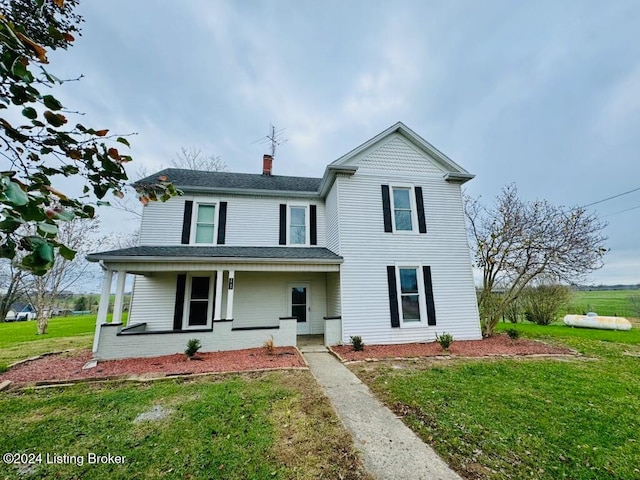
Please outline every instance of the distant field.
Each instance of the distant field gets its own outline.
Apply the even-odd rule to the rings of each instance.
[[[619,291],[577,291],[573,293],[572,299],[568,305],[565,313],[581,314],[587,312],[592,311],[604,316],[622,316],[626,317],[637,318],[638,314],[634,312],[633,306],[631,302],[631,297],[640,297],[640,290],[623,290]]]

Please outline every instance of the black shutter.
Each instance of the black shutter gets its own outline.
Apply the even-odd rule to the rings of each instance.
[[[280,204],[279,223],[279,245],[286,245],[286,220],[287,208],[286,204]]]
[[[227,210],[227,202],[220,202],[219,205],[218,233],[217,244],[221,245],[225,244],[226,224]]]
[[[182,330],[183,316],[185,296],[186,278],[186,274],[178,274],[177,277],[176,294],[174,312],[174,317],[173,330]]]
[[[399,328],[400,324],[398,304],[397,290],[396,283],[396,270],[394,266],[387,266],[388,285],[389,293],[390,312],[391,318],[391,326],[394,328]]]
[[[422,187],[415,187],[415,197],[416,201],[418,218],[419,232],[422,233],[427,233],[427,229],[425,217],[425,213],[423,197]]]
[[[317,210],[316,205],[310,205],[310,245],[317,245]]]
[[[193,201],[189,200],[185,201],[185,205],[183,217],[183,221],[181,243],[184,244],[189,244],[190,240],[190,235],[192,216],[193,205]]]
[[[432,281],[431,270],[430,266],[423,266],[423,275],[425,290],[426,298],[426,302],[428,321],[428,325],[436,325],[436,316],[434,300],[432,285]]]
[[[382,200],[383,208],[384,230],[386,232],[392,232],[391,208],[390,197],[390,191],[388,185],[382,185]]]

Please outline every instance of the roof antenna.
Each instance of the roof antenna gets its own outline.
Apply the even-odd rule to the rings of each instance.
[[[274,159],[275,157],[276,148],[281,145],[287,142],[288,140],[287,138],[283,138],[283,133],[285,129],[276,130],[276,127],[272,124],[270,124],[270,134],[257,140],[252,143],[266,143],[270,144],[271,155]]]

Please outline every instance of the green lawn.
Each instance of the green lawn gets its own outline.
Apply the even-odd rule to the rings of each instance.
[[[167,380],[145,384],[80,384],[72,387],[0,394],[0,452],[41,453],[43,462],[30,467],[0,464],[0,478],[75,478],[108,479],[154,478],[227,479],[265,479],[368,478],[354,453],[351,441],[308,371],[297,371],[207,378],[187,381]],[[123,465],[87,465],[90,454],[126,456]],[[47,454],[82,457],[84,464],[45,464]],[[155,420],[135,421],[139,415],[151,412],[161,406],[165,415]]]
[[[605,316],[622,316],[636,318],[639,316],[634,310],[629,298],[633,296],[637,297],[640,296],[640,290],[622,290],[620,291],[577,291],[572,294],[572,298],[564,313],[575,314],[580,314],[592,311]]]
[[[464,477],[484,479],[529,478],[538,479],[623,479],[640,478],[640,449],[638,431],[640,424],[640,382],[638,376],[639,358],[627,354],[640,355],[640,331],[620,332],[579,329],[558,325],[544,327],[519,323],[516,327],[524,336],[565,344],[583,353],[584,357],[565,359],[516,359],[382,362],[374,364],[361,364],[353,368],[389,406],[405,417],[404,421]],[[511,328],[513,324],[500,324],[500,329]]]
[[[37,335],[37,326],[35,321],[14,322],[0,323],[0,372],[4,366],[16,361],[49,352],[77,348],[91,348],[92,344],[96,321],[96,315],[88,315],[84,316],[77,316],[53,318],[49,320],[48,333],[44,335]],[[126,319],[126,312],[123,317]]]

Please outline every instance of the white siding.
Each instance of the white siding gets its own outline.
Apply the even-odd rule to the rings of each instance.
[[[136,276],[133,288],[129,318],[129,324],[146,322],[148,331],[169,330],[173,329],[174,309],[176,290],[176,275],[171,273],[157,273],[147,276]]]
[[[328,194],[326,200],[326,247],[330,250],[339,255],[340,255],[339,220],[339,186],[338,182],[335,182]]]
[[[181,239],[185,197],[174,197],[165,202],[151,202],[143,207],[139,244],[144,246],[151,245],[180,245]]]
[[[226,235],[225,245],[234,246],[279,246],[279,205],[291,203],[317,206],[317,246],[322,247],[326,246],[325,204],[321,199],[299,199],[283,197],[267,197],[218,195],[185,195],[185,196],[173,198],[166,202],[152,202],[144,207],[141,226],[140,245],[179,245],[181,241],[182,227],[185,201],[190,200],[203,203],[227,201]]]
[[[345,165],[358,165],[359,171],[390,172],[392,176],[396,172],[423,174],[445,175],[445,171],[440,167],[436,161],[412,144],[399,134],[395,133],[379,143],[368,148],[357,155],[345,163]]]
[[[326,273],[327,281],[327,288],[326,286],[327,294],[327,316],[341,316],[340,281],[340,277],[339,273]]]
[[[310,283],[311,309],[310,315],[311,327],[311,333],[323,334],[324,328],[323,317],[327,315],[326,286],[326,277],[324,273],[304,273],[294,274],[288,273],[236,272],[234,307],[234,327],[245,327],[277,325],[279,317],[290,316],[289,306],[288,287],[291,283]]]
[[[343,339],[344,343],[353,335],[361,335],[366,343],[396,343],[434,340],[436,333],[449,332],[457,339],[477,339],[481,337],[473,278],[465,228],[460,186],[444,181],[441,173],[434,174],[425,155],[424,160],[426,166],[421,173],[414,172],[412,167],[406,172],[398,164],[395,173],[358,170],[351,178],[338,178],[340,197],[340,247],[344,262],[341,268]],[[431,266],[437,325],[408,328],[392,328],[390,324],[389,298],[386,267],[399,264],[410,266]],[[384,233],[381,184],[393,184],[394,182],[407,183],[423,187],[427,233]]]

